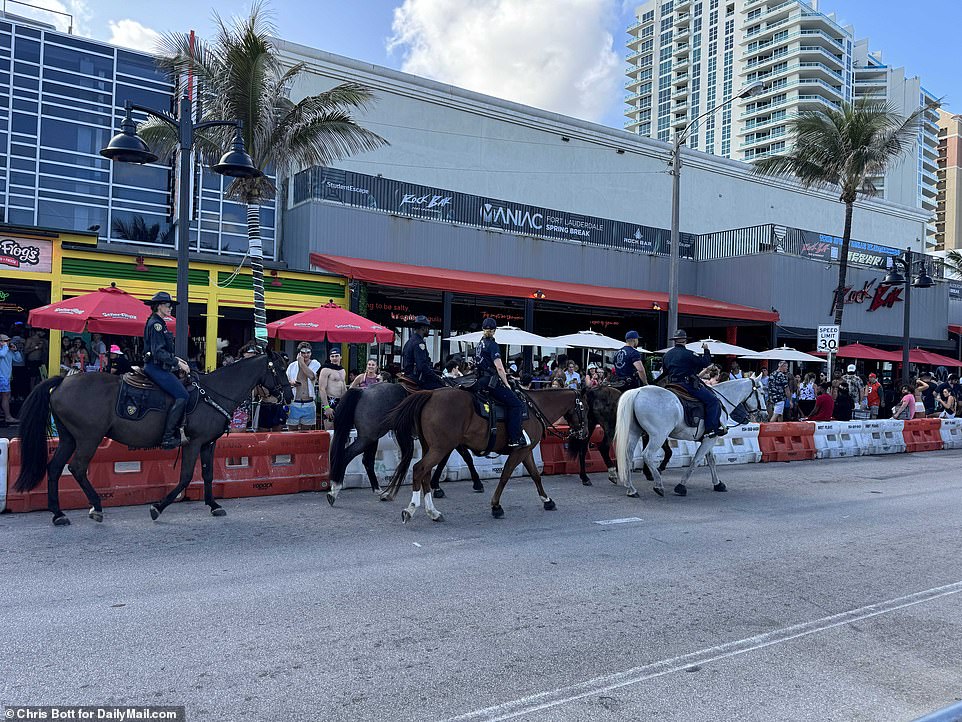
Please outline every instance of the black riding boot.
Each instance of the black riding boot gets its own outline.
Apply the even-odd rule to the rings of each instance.
[[[180,429],[187,401],[182,399],[175,399],[168,412],[166,420],[163,439],[161,443],[161,447],[166,450],[175,449],[181,446],[181,438]]]

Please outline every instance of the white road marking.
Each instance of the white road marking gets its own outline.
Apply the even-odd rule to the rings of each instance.
[[[415,542],[413,542],[413,545],[419,548],[420,548],[423,546],[419,543]]]
[[[783,643],[962,592],[962,580],[953,583],[776,630],[751,637],[726,643],[676,657],[598,677],[576,684],[562,687],[470,712],[451,718],[446,722],[495,722],[533,713],[649,680],[698,665],[702,665]]]
[[[637,522],[641,522],[642,519],[635,517],[629,517],[625,518],[620,518],[604,520],[595,521],[594,523],[600,525],[609,525],[630,523]]]

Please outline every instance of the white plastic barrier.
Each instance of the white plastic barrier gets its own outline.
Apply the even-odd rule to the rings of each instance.
[[[9,456],[8,457],[9,444],[9,440],[5,438],[0,438],[0,511],[4,510],[6,501],[8,478]]]
[[[815,425],[814,434],[814,442],[817,459],[838,458],[860,455],[857,443],[853,446],[850,440],[847,446],[843,441],[843,435],[851,439],[851,434],[847,426],[847,422],[832,421],[828,422],[810,422]]]
[[[845,452],[842,456],[858,456],[865,453],[861,446],[864,430],[863,421],[852,421],[848,422],[838,422],[840,426],[839,437],[842,448]]]
[[[480,479],[499,479],[504,468],[504,464],[507,458],[504,454],[490,458],[473,456],[472,460]],[[441,477],[441,481],[462,481],[471,479],[470,471],[461,456],[455,451],[451,455],[445,468],[444,473]],[[544,465],[539,443],[533,450],[534,460],[539,473],[543,473]],[[510,478],[528,475],[523,465],[519,464],[512,473]]]
[[[940,433],[943,443],[944,449],[953,449],[962,448],[962,418],[954,419],[941,419],[941,424]]]
[[[400,460],[400,452],[393,434],[389,432],[379,440],[374,462],[375,473],[382,487],[393,474]],[[358,455],[350,461],[346,469],[343,482],[344,488],[370,488],[368,477],[363,465],[362,455]],[[413,476],[413,467],[421,458],[421,448],[419,442],[415,441],[413,458],[403,483],[410,484]],[[357,436],[356,430],[352,430],[350,440],[351,444]]]
[[[761,461],[762,455],[758,440],[759,424],[748,424],[729,428],[728,433],[717,440],[710,453],[714,456],[715,464],[722,465],[757,463]]]
[[[875,455],[884,454],[904,453],[906,449],[905,441],[902,433],[904,427],[903,420],[885,419],[883,420],[871,420],[861,422],[862,426],[861,447],[863,455],[871,454]]]
[[[669,439],[669,446],[672,452],[667,468],[682,468],[688,466],[696,453],[699,444],[695,442],[673,439]],[[642,470],[643,462],[642,454],[644,448],[640,440],[635,449],[632,461],[632,471]],[[662,450],[658,449],[656,453],[657,464],[660,464],[664,454]]]

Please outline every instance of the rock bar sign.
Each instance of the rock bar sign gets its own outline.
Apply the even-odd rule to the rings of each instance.
[[[0,236],[0,270],[8,270],[44,273],[50,273],[52,269],[52,261],[53,247],[50,241],[28,238],[5,236]]]

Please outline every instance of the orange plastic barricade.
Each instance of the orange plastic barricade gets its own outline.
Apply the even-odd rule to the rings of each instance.
[[[544,465],[543,475],[551,475],[571,473],[567,469],[568,460],[566,456],[565,441],[568,431],[568,426],[557,426],[556,428],[561,437],[553,433],[546,433],[541,442],[541,452]]]
[[[146,504],[160,499],[175,486],[179,473],[172,465],[177,452],[153,451],[129,451],[126,446],[107,439],[100,446],[89,464],[88,477],[100,496],[104,507]],[[21,458],[20,439],[12,439],[9,446],[8,489],[5,509],[14,512],[26,512],[48,509],[46,479],[34,490],[24,493],[15,492],[12,486],[20,472]],[[59,485],[60,506],[65,510],[88,508],[90,503],[69,471],[65,466]],[[58,443],[55,438],[48,441],[48,455],[52,455]]]
[[[585,468],[587,474],[606,472],[607,468],[597,448],[603,437],[603,431],[599,425],[594,430],[590,439],[589,449],[585,459]],[[580,473],[580,468],[578,458],[571,459],[566,456],[565,473],[576,475]],[[614,450],[613,445],[609,454],[613,453]]]
[[[310,491],[327,491],[330,484],[329,454],[330,434],[324,431],[297,432],[238,433],[223,437],[217,443],[214,461],[214,477],[213,488],[215,499],[288,494]],[[199,463],[187,492],[188,499],[203,500],[203,483]]]
[[[758,439],[760,448],[762,452],[762,462],[810,460],[815,459],[816,451],[814,441],[814,424],[801,422],[760,423]]]
[[[924,418],[904,421],[903,434],[907,452],[916,452],[936,450],[940,450],[944,447],[941,435],[941,420],[937,418]]]

